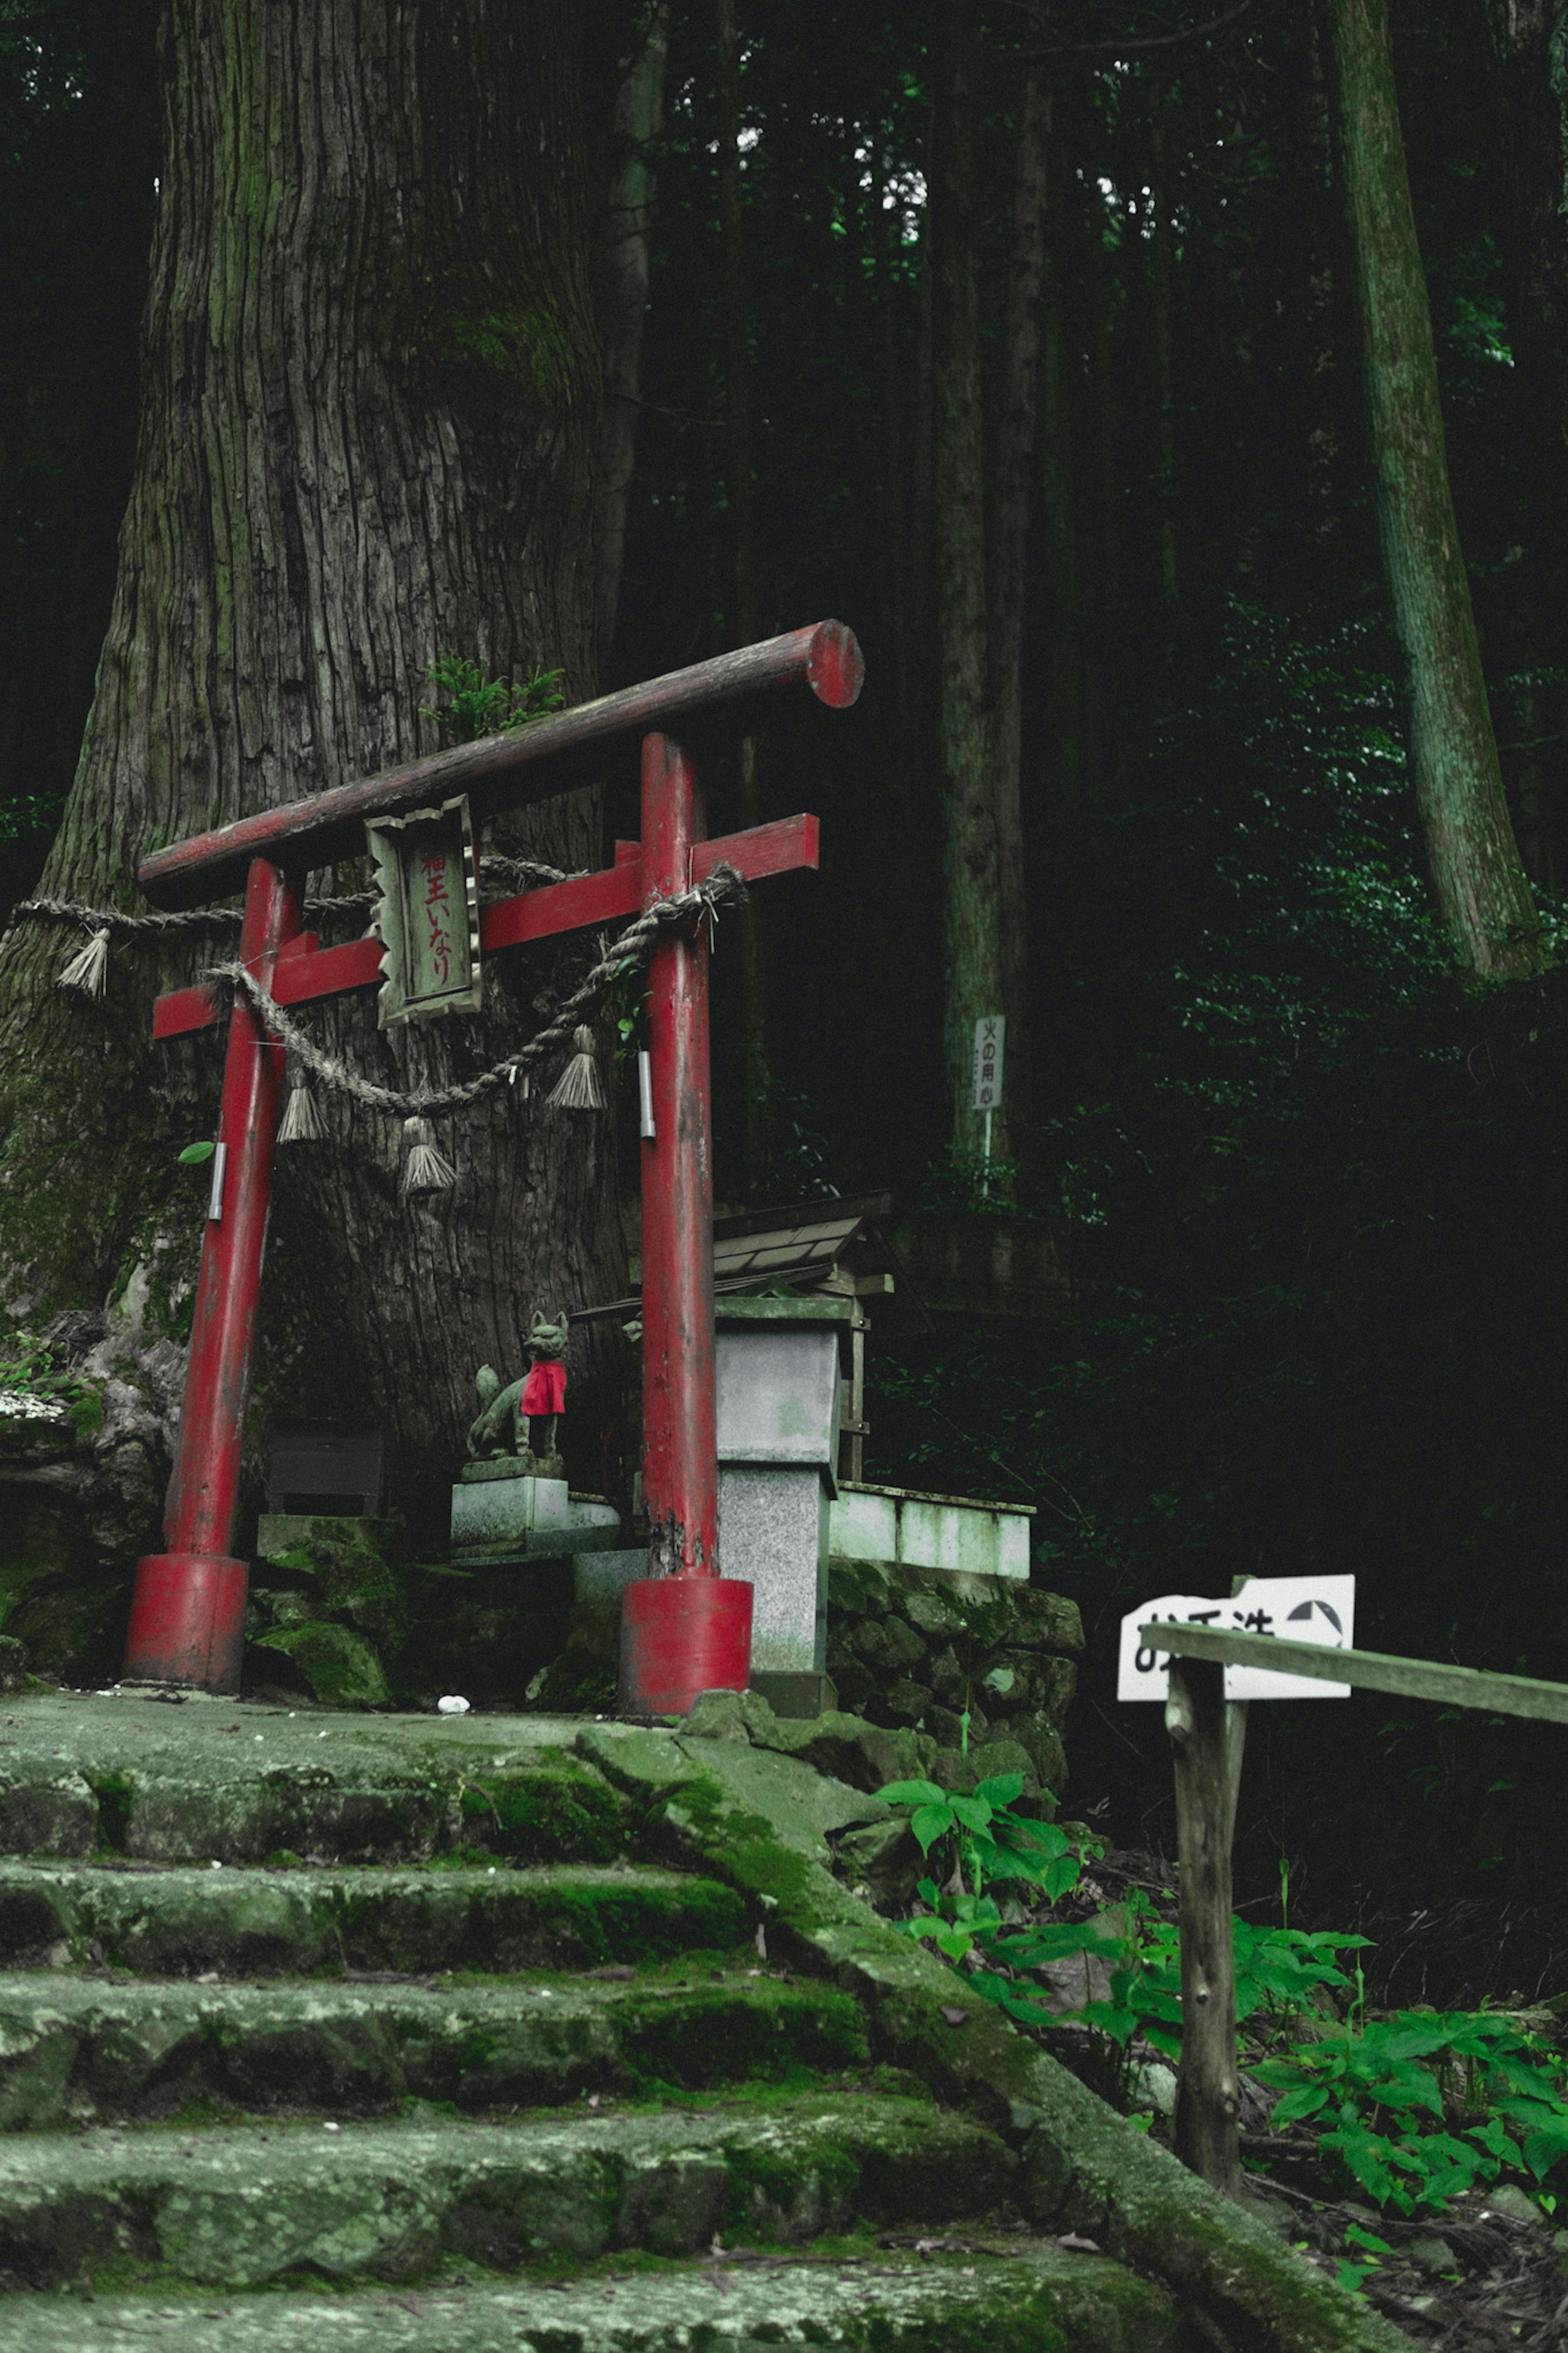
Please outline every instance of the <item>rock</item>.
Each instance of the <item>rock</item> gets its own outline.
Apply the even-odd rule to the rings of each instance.
[[[1019,1742],[1011,1739],[992,1737],[977,1746],[972,1746],[970,1755],[977,1783],[1003,1775],[1022,1774],[1024,1781],[1024,1795],[1033,1797],[1039,1794],[1040,1784],[1032,1756]]]
[[[852,1889],[863,1887],[879,1911],[898,1915],[907,1911],[927,1863],[905,1820],[876,1823],[847,1830],[837,1841],[837,1854],[841,1873]]]
[[[928,1686],[918,1684],[900,1675],[888,1686],[882,1699],[879,1713],[896,1724],[919,1725],[932,1704],[932,1694]]]
[[[1409,2260],[1423,2269],[1436,2274],[1450,2272],[1457,2268],[1453,2251],[1446,2241],[1435,2233],[1428,2232],[1418,2235],[1407,2242],[1403,2251]]]
[[[1163,2062],[1147,2062],[1133,2069],[1130,2086],[1131,2109],[1135,2112],[1150,2112],[1168,2116],[1173,2115],[1176,2096],[1176,2076],[1174,2071]]]
[[[1011,1717],[1006,1724],[1007,1744],[1021,1748],[1029,1759],[1030,1778],[1042,1787],[1054,1792],[1064,1787],[1067,1776],[1067,1760],[1060,1736],[1052,1721],[1041,1711]]]
[[[779,1722],[768,1701],[755,1692],[710,1691],[700,1694],[679,1728],[684,1736],[777,1747],[783,1745],[778,1738]]]
[[[926,1646],[910,1626],[894,1617],[882,1620],[868,1620],[858,1628],[854,1639],[854,1652],[869,1667],[891,1676],[924,1659]]]
[[[26,1688],[29,1681],[27,1657],[25,1644],[14,1636],[0,1636],[0,1694],[10,1694]]]
[[[889,1729],[842,1711],[832,1711],[816,1719],[795,1723],[779,1722],[768,1745],[795,1756],[824,1774],[874,1794],[888,1783],[927,1777],[928,1761],[934,1753],[934,1745],[927,1737],[907,1730]]]
[[[878,1680],[871,1672],[857,1662],[836,1663],[830,1649],[829,1668],[843,1706],[849,1712],[858,1713],[874,1697],[878,1688]]]
[[[1542,2228],[1545,2219],[1538,2204],[1520,2186],[1503,2181],[1485,2191],[1483,2212],[1500,2215],[1510,2221]]]
[[[370,1708],[384,1705],[391,1694],[378,1652],[365,1638],[349,1628],[323,1621],[311,1621],[300,1626],[278,1629],[259,1638],[254,1648],[280,1652],[293,1663],[316,1700],[337,1706]]]
[[[962,1749],[964,1745],[964,1731],[962,1716],[946,1707],[934,1706],[929,1711],[927,1720],[929,1730],[939,1745]],[[987,1715],[972,1707],[968,1730],[969,1744],[973,1746],[990,1734],[992,1727]]]

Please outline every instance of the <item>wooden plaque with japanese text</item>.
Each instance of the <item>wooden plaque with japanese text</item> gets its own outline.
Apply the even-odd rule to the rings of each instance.
[[[413,1019],[479,1009],[482,987],[479,932],[478,875],[468,799],[458,796],[433,810],[367,820],[366,828],[380,894],[373,924],[384,945],[378,1024],[383,1029]]]

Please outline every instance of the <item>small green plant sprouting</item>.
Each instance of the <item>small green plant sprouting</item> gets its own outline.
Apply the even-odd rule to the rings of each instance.
[[[977,1944],[987,1953],[1006,1926],[995,1900],[985,1893],[986,1883],[1025,1883],[1038,1889],[1053,1905],[1078,1885],[1085,1856],[1103,1851],[1096,1843],[1075,1844],[1057,1824],[1020,1816],[1013,1810],[1023,1792],[1023,1775],[1015,1773],[990,1777],[970,1793],[952,1792],[922,1779],[888,1784],[879,1793],[888,1802],[909,1808],[910,1830],[927,1858],[938,1848],[942,1881],[928,1876],[918,1883],[926,1914],[893,1924],[905,1935],[932,1941],[949,1960],[962,1961]],[[974,1979],[979,1990],[991,1996],[990,1976],[1002,1987],[1007,1980],[983,1969]],[[1042,2015],[1037,2003],[1018,2012],[1037,2024]],[[968,1708],[963,1717],[963,1743],[967,1753]]]
[[[58,1366],[53,1347],[40,1336],[19,1330],[0,1338],[0,1411],[37,1414],[47,1409],[69,1408],[88,1394],[79,1381]]]
[[[438,698],[431,706],[420,706],[420,716],[433,720],[449,743],[466,743],[489,734],[520,728],[564,706],[565,698],[560,684],[564,673],[561,669],[546,670],[535,666],[521,682],[488,679],[479,664],[452,651],[439,652],[425,672]]]

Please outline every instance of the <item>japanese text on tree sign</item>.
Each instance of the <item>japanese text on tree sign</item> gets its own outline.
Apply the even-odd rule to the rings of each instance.
[[[450,1011],[478,1011],[481,999],[477,880],[469,813],[463,797],[456,797],[438,808],[367,820],[367,834],[380,889],[374,924],[384,944],[383,979],[378,1012],[381,1026]]]
[[[989,1111],[1001,1107],[1003,1082],[1005,1020],[1004,1015],[980,1017],[974,1024],[973,1108],[977,1111]]]
[[[451,976],[450,897],[447,887],[448,860],[446,852],[424,852],[421,862],[425,881],[425,912],[428,924],[427,953],[431,969],[437,980],[444,985]]]
[[[1168,1695],[1169,1654],[1147,1647],[1139,1630],[1153,1619],[1336,1647],[1353,1648],[1355,1580],[1353,1575],[1321,1575],[1312,1577],[1248,1579],[1235,1596],[1224,1600],[1183,1595],[1161,1596],[1125,1616],[1121,1622],[1117,1698],[1125,1701],[1163,1701]],[[1350,1685],[1227,1663],[1224,1671],[1227,1700],[1348,1697]]]

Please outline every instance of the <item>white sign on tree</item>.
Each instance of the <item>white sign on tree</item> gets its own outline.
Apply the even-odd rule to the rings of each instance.
[[[983,1189],[988,1196],[992,1143],[993,1112],[1000,1106],[1003,1084],[1005,1022],[1003,1015],[979,1017],[974,1025],[973,1107],[984,1115],[984,1170]]]
[[[973,1108],[988,1114],[1001,1106],[1003,1084],[1005,1020],[1003,1015],[978,1018],[974,1026]]]
[[[1169,1654],[1146,1648],[1138,1630],[1152,1619],[1215,1626],[1229,1630],[1347,1648],[1353,1648],[1354,1575],[1247,1579],[1235,1596],[1221,1601],[1174,1594],[1158,1598],[1122,1618],[1118,1683],[1118,1700],[1163,1702],[1169,1694]],[[1228,1663],[1224,1670],[1226,1700],[1325,1699],[1349,1696],[1351,1685]]]

